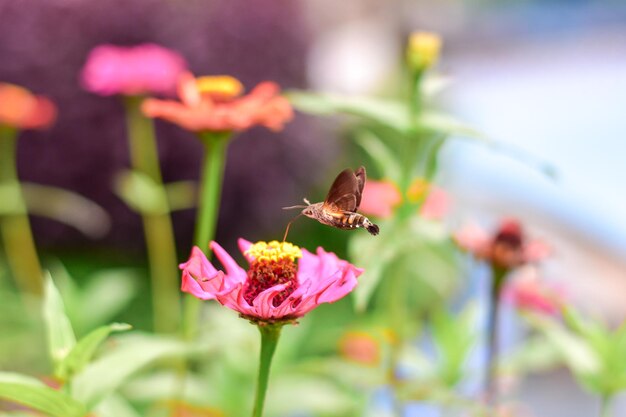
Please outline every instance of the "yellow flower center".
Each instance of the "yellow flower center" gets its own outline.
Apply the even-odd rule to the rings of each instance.
[[[430,184],[426,180],[421,178],[417,178],[410,184],[407,190],[406,195],[408,201],[414,204],[422,201],[425,197],[430,188]]]
[[[297,246],[287,242],[272,241],[268,243],[263,241],[259,241],[251,246],[245,253],[250,256],[254,257],[257,262],[264,262],[268,261],[275,262],[282,260],[288,259],[292,262],[294,262],[296,258],[301,258],[302,254],[301,249]]]
[[[410,35],[407,50],[407,58],[409,63],[412,68],[421,70],[432,67],[438,60],[442,44],[442,40],[437,34],[429,32],[415,32]]]
[[[244,88],[241,82],[235,78],[230,76],[223,75],[221,76],[204,76],[196,78],[196,85],[199,92],[206,95],[217,96],[221,98],[233,98],[241,95],[244,89]]]

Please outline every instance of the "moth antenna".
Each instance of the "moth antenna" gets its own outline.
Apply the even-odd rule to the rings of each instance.
[[[305,202],[307,206],[311,205],[311,204],[307,198],[303,198],[304,203]]]
[[[297,205],[293,206],[285,207],[282,208],[283,210],[298,209],[306,208],[308,206],[302,205]]]
[[[291,225],[298,217],[302,216],[302,213],[299,214],[291,220],[290,221],[287,226],[285,232],[283,239],[283,242],[285,242],[288,235],[289,230]]]

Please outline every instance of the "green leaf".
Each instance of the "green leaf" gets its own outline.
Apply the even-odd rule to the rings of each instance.
[[[94,409],[95,413],[98,417],[142,417],[122,396],[113,394],[105,399]],[[166,397],[161,397],[160,400],[161,400]]]
[[[136,269],[118,268],[99,271],[87,277],[87,282],[80,292],[80,297],[76,302],[72,310],[73,314],[72,319],[84,331],[104,324],[110,321],[126,307],[137,294],[139,277]],[[99,306],[93,309],[92,306]],[[110,294],[115,294],[114,298]]]
[[[114,188],[117,195],[131,208],[137,212],[143,214],[164,214],[169,211],[166,193],[162,185],[156,183],[150,176],[138,171],[126,170],[117,175]]]
[[[47,330],[49,353],[55,367],[64,360],[64,359],[76,344],[76,339],[70,321],[65,312],[63,301],[49,273],[48,272],[45,281],[45,286],[43,306],[43,315]]]
[[[64,381],[70,378],[76,373],[81,371],[90,361],[100,345],[112,332],[116,332],[129,330],[132,326],[121,323],[114,323],[109,325],[101,327],[93,331],[79,341],[61,363],[57,367],[55,373],[57,377]]]
[[[597,374],[601,369],[601,359],[594,350],[592,350],[585,340],[575,335],[568,332],[560,325],[550,318],[530,313],[525,313],[525,316],[532,325],[543,331],[550,342],[558,349],[568,366],[577,374],[581,376],[592,375]]]
[[[54,417],[82,417],[87,413],[84,406],[63,392],[57,391],[47,386],[38,380],[23,375],[0,372],[0,398],[23,405],[32,409],[40,411]]]
[[[162,337],[135,334],[118,340],[119,344],[118,348],[90,364],[80,373],[75,376],[72,381],[72,396],[85,404],[91,409],[106,397],[117,389],[138,371],[158,360],[178,356],[182,356],[190,352],[190,348],[182,342]]]
[[[370,131],[362,130],[355,134],[355,142],[364,149],[372,160],[376,165],[379,172],[384,175],[384,179],[389,179],[397,183],[399,183],[401,179],[400,165],[396,157],[383,140],[380,139],[377,135]]]
[[[343,113],[362,117],[375,122],[395,129],[401,132],[405,132],[411,130],[411,121],[409,112],[407,106],[400,102],[392,100],[360,96],[344,96],[332,94],[326,94],[312,93],[301,91],[291,91],[286,95],[296,109],[305,112],[318,115],[328,115],[338,113]]]
[[[105,235],[110,229],[111,221],[107,212],[100,206],[94,202],[76,193],[59,188],[30,183],[22,183],[22,189],[28,213],[52,219],[75,228],[87,236],[93,238],[99,238]]]
[[[164,186],[169,208],[172,211],[194,208],[196,205],[197,183],[193,181],[179,181],[166,184]]]
[[[418,119],[418,125],[419,129],[445,134],[451,136],[457,136],[469,139],[475,139],[487,142],[491,142],[485,135],[464,123],[447,114],[438,111],[428,110],[424,110]]]

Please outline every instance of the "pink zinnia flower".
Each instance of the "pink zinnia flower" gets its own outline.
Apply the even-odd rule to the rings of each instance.
[[[174,51],[155,44],[148,43],[130,47],[110,45],[100,45],[92,50],[82,71],[81,80],[85,89],[93,93],[105,96],[115,95],[174,94],[178,78],[186,69],[186,63],[183,57]]]
[[[364,271],[318,247],[317,255],[286,242],[258,242],[254,244],[243,239],[239,239],[239,247],[250,265],[247,271],[239,266],[219,244],[212,242],[210,246],[217,258],[225,268],[225,273],[216,269],[198,247],[194,247],[188,261],[179,266],[183,270],[181,290],[204,300],[215,299],[223,305],[240,313],[243,317],[260,324],[292,321],[304,315],[322,303],[330,303],[338,300],[352,291],[357,283],[357,277]]]
[[[388,218],[392,216],[393,212],[398,205],[402,203],[403,197],[398,187],[394,182],[387,180],[368,180],[365,184],[360,206],[360,210],[365,214],[383,218]],[[408,192],[407,200],[414,202],[422,198],[424,193],[428,193],[420,208],[420,215],[425,218],[433,220],[438,220],[443,218],[448,209],[449,201],[447,193],[441,189],[428,183],[421,179],[417,179],[412,185]]]
[[[281,130],[286,122],[293,118],[293,110],[288,100],[280,94],[280,89],[278,85],[272,82],[263,82],[256,86],[249,94],[242,96],[243,87],[239,81],[232,77],[226,76],[209,76],[196,78],[190,73],[184,73],[180,78],[178,84],[178,94],[181,101],[150,99],[144,101],[142,109],[146,116],[154,118],[161,118],[176,124],[188,130],[196,132],[215,131],[242,131],[256,125],[264,126],[275,131]]]
[[[550,286],[540,279],[535,268],[525,268],[522,272],[515,277],[507,286],[504,293],[504,297],[518,308],[524,310],[528,310],[549,315],[557,315],[560,311],[564,303],[563,291],[555,287]]]
[[[0,124],[19,129],[43,129],[48,127],[54,123],[57,113],[56,107],[53,102],[46,98],[41,96],[36,96],[26,89],[19,86],[7,83],[0,83]]]
[[[528,242],[520,223],[513,219],[505,219],[500,225],[496,232],[492,235],[475,224],[467,225],[456,233],[454,238],[458,245],[473,254],[476,258],[485,260],[497,267],[509,270],[528,263],[536,262],[548,256],[549,248],[542,242],[536,240]]]

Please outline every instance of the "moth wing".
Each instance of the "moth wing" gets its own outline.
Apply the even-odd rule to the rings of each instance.
[[[365,182],[366,182],[366,172],[365,168],[362,166],[357,169],[357,170],[355,174],[357,181],[357,186],[358,192],[356,195],[356,204],[354,212],[355,211],[356,211],[360,205],[361,201],[362,194]]]
[[[329,191],[324,201],[324,207],[332,211],[347,211],[354,212],[358,206],[358,202],[360,202],[359,180],[355,174],[351,169],[345,169],[338,175],[331,186]]]

